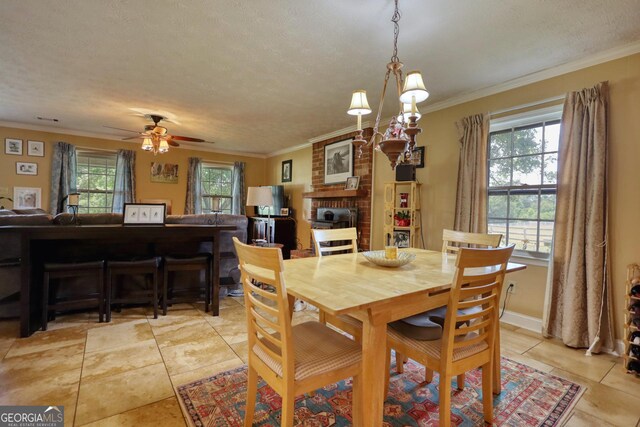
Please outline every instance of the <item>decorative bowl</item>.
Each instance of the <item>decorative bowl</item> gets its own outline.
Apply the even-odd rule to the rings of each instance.
[[[385,267],[399,267],[409,263],[415,259],[415,254],[404,252],[398,252],[398,259],[389,259],[385,257],[385,251],[369,251],[363,252],[363,256],[369,261],[377,265]]]

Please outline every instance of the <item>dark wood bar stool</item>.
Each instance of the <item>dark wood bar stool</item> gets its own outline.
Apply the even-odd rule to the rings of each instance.
[[[111,260],[107,262],[106,299],[106,312],[107,322],[111,322],[111,308],[112,304],[152,303],[155,319],[158,315],[158,279],[161,257],[155,257],[138,260]],[[127,275],[144,275],[147,282],[151,277],[151,289],[146,290],[140,295],[125,296],[113,298],[114,286],[114,280],[118,278],[117,276],[125,276]]]
[[[46,332],[50,310],[54,310],[74,308],[82,308],[97,307],[99,311],[99,322],[103,321],[104,311],[104,271],[105,261],[80,262],[52,263],[44,263],[44,269],[42,315],[42,330]],[[71,278],[74,277],[95,277],[97,286],[95,292],[78,295],[73,295],[68,297],[58,298],[59,284],[52,288],[51,281],[58,279]]]
[[[210,254],[201,254],[193,257],[168,256],[164,257],[163,297],[162,301],[163,314],[166,315],[167,311],[167,306],[174,303],[187,302],[205,301],[205,311],[208,312],[211,298],[212,259]],[[169,273],[181,271],[201,271],[205,270],[205,280],[203,286],[199,286],[197,290],[187,289],[178,289],[174,287],[174,283],[169,284]]]

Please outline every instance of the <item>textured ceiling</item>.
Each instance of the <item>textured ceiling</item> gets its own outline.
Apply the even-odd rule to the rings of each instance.
[[[303,143],[309,138],[351,125],[355,121],[346,113],[352,89],[367,89],[371,106],[377,105],[385,66],[391,54],[393,26],[389,21],[393,8],[393,0],[232,0],[74,0],[4,0],[0,2],[0,120],[43,125],[34,116],[58,117],[60,128],[122,136],[130,134],[106,129],[103,125],[141,130],[145,122],[131,107],[174,113],[178,124],[168,124],[169,132],[215,141],[218,149],[266,153]],[[635,41],[640,39],[640,3],[636,0],[485,0],[481,1],[401,0],[399,55],[407,70],[421,69],[431,96],[424,105],[490,86]],[[385,115],[392,115],[393,104],[389,98]]]

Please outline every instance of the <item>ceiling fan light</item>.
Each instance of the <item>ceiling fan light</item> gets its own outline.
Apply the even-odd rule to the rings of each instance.
[[[162,139],[160,142],[158,150],[161,153],[165,153],[169,151],[169,146],[166,140]]]
[[[153,144],[151,139],[149,138],[144,138],[141,148],[146,151],[152,151],[153,149]]]
[[[365,90],[357,90],[353,92],[352,97],[351,104],[347,112],[350,115],[365,115],[371,113],[371,109],[368,102]]]
[[[418,71],[412,71],[407,74],[404,81],[403,90],[400,99],[401,102],[411,104],[413,96],[415,96],[415,102],[418,103],[426,100],[429,96],[429,94],[425,87],[421,73]]]
[[[400,115],[399,113],[397,120],[401,123],[405,123],[405,119],[406,117],[406,122],[409,122],[409,118],[412,114],[411,113],[411,104],[409,103],[403,103],[403,111]],[[416,121],[420,119],[422,115],[421,115],[416,106],[416,111],[415,115],[416,117]]]

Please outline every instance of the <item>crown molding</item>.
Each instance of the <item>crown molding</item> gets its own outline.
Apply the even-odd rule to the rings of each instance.
[[[300,144],[290,147],[285,148],[268,153],[267,157],[273,157],[291,152],[297,151],[308,147],[312,145],[312,143],[310,142],[306,142],[301,144]]]
[[[636,41],[616,48],[606,50],[584,58],[546,69],[527,75],[502,83],[485,88],[457,95],[442,101],[420,108],[423,114],[434,112],[460,104],[503,92],[562,75],[607,62],[635,54],[640,53],[640,41]]]
[[[18,122],[0,121],[0,127],[4,127],[21,129],[53,133],[64,135],[69,135],[116,141],[121,142],[125,142],[140,145],[135,141],[123,141],[120,136],[63,128],[52,126],[47,126],[23,123]],[[265,159],[269,156],[266,154],[219,149],[198,143],[186,142],[180,142],[180,147],[173,147],[170,149],[189,149],[197,151],[207,152],[230,155]]]

